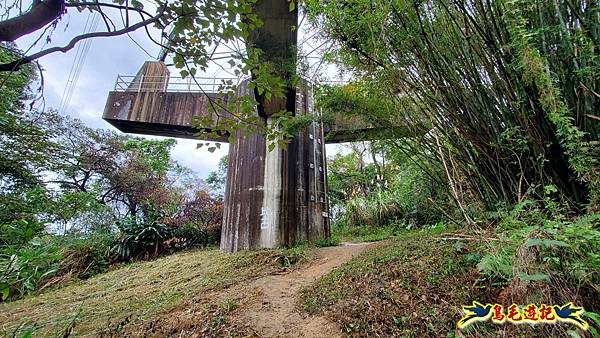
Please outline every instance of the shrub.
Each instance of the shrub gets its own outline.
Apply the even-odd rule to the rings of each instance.
[[[172,223],[166,223],[161,220],[137,220],[129,217],[118,226],[120,231],[116,236],[111,247],[111,251],[117,261],[129,261],[133,259],[146,259],[170,252],[197,247],[205,247],[219,241],[220,227],[215,226],[209,227],[204,227],[192,222],[184,224]]]
[[[334,235],[332,235],[328,238],[323,238],[316,241],[315,241],[314,245],[317,247],[323,247],[338,246],[340,243],[340,238]]]
[[[219,228],[217,233],[212,229],[207,229],[192,223],[189,223],[182,226],[177,226],[174,230],[172,242],[170,246],[172,250],[200,247],[206,247],[219,242],[220,228]]]
[[[345,223],[344,220],[339,220],[332,225],[332,237],[343,241],[371,242],[385,240],[393,237],[397,235],[401,232],[402,228],[399,223],[395,223],[383,226],[366,226],[362,225],[356,226],[350,226]]]
[[[116,256],[118,260],[125,261],[129,261],[133,259],[149,258],[150,256],[155,257],[164,252],[166,241],[172,238],[173,228],[164,224],[158,222],[154,220],[141,220],[131,217],[117,224],[120,231],[115,237],[114,243],[111,248],[111,252]]]
[[[112,241],[112,234],[108,233],[94,233],[87,236],[75,235],[53,236],[54,241],[60,246],[61,259],[58,266],[58,271],[41,286],[41,289],[62,285],[74,279],[86,279],[103,272],[107,271],[112,261],[111,257],[110,248]]]
[[[6,224],[0,224],[0,250],[10,247],[17,247],[25,245],[35,238],[43,233],[46,225],[45,223],[31,220],[26,220],[22,219],[20,220],[16,220]]]
[[[85,279],[107,270],[111,262],[110,251],[110,245],[112,241],[112,233],[96,233],[88,236],[72,234],[60,236],[56,235],[47,235],[35,238],[19,248],[5,248],[0,254],[0,299],[5,301],[18,299],[29,293],[51,287],[62,285],[74,279]]]
[[[442,219],[440,212],[433,206],[433,202],[422,196],[420,190],[411,191],[407,188],[405,189],[395,189],[388,191],[379,191],[371,194],[366,197],[359,197],[351,199],[347,201],[345,213],[342,217],[345,217],[345,222],[350,226],[363,226],[376,227],[404,223],[418,225],[425,225],[435,223]]]
[[[349,200],[346,205],[346,221],[349,226],[382,226],[403,218],[404,212],[399,199],[392,193],[379,191],[366,197],[359,197]]]
[[[59,262],[62,257],[59,253],[60,248],[53,242],[45,238],[34,238],[28,244],[17,249],[7,249],[0,253],[0,300],[4,301],[9,300],[17,299],[38,289],[42,281],[58,271],[59,266]]]
[[[502,213],[497,229],[499,240],[489,243],[486,253],[478,264],[478,269],[495,280],[508,286],[505,293],[513,295],[520,302],[547,301],[550,296],[553,301],[577,301],[581,304],[588,305],[597,311],[600,305],[593,302],[600,292],[600,213],[575,217],[568,217],[556,202],[549,200],[542,201],[526,200],[516,205],[511,211]],[[549,291],[539,293],[539,289]],[[542,299],[529,299],[533,297]]]

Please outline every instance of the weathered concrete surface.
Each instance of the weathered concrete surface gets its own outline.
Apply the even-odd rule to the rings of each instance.
[[[200,131],[192,126],[193,117],[208,116],[215,122],[220,117],[230,117],[231,113],[224,111],[213,113],[209,108],[211,100],[221,102],[224,106],[228,99],[215,93],[186,92],[131,91],[113,91],[109,93],[103,117],[108,122],[123,132],[129,133],[164,136],[193,139],[199,139],[196,134]],[[389,127],[382,127],[372,126],[355,118],[350,119],[341,116],[329,123],[324,123],[325,143],[336,143],[360,140],[377,139],[384,135],[389,134]],[[228,135],[219,135],[221,136],[206,138],[207,141],[226,142]],[[408,128],[395,127],[399,135],[411,136]],[[211,126],[203,130],[211,132]]]
[[[188,93],[149,91],[126,91],[124,92],[110,92],[103,118],[121,131],[129,133],[197,139],[195,135],[199,130],[193,127],[192,121],[194,117],[207,116],[216,121],[218,116],[214,113],[209,112],[209,100],[216,100],[216,94],[207,94],[192,92]],[[227,134],[220,137],[213,137],[212,141],[227,142]]]
[[[329,224],[328,201],[326,193],[326,170],[323,135],[321,125],[314,121],[307,129],[299,133],[285,149],[277,145],[270,151],[264,136],[258,135],[245,136],[239,133],[237,142],[230,147],[228,175],[226,189],[224,220],[221,241],[221,250],[230,252],[248,249],[277,247],[283,245],[290,245],[303,240],[314,241],[329,236]],[[304,86],[297,89],[296,114],[313,114],[312,92],[309,87]],[[271,117],[264,117],[264,124],[271,124]],[[240,94],[248,90],[242,85]]]
[[[296,73],[298,10],[297,6],[290,12],[290,2],[286,0],[257,0],[253,7],[253,11],[262,21],[262,25],[255,30],[251,32],[246,42],[247,49],[257,48],[262,51],[259,58],[262,63],[268,65],[272,75],[280,78],[286,84],[285,93],[285,98],[275,98],[267,99],[264,94],[259,94],[255,88],[254,92],[258,105],[257,109],[259,116],[266,117],[282,111],[294,112],[296,88],[292,83]],[[254,71],[251,76],[255,76]]]

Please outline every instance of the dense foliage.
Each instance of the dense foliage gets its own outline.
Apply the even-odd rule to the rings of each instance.
[[[568,200],[576,207],[597,203],[599,122],[598,117],[598,22],[594,2],[571,0],[557,4],[546,1],[469,1],[465,2],[439,1],[417,3],[410,1],[348,1],[310,0],[307,6],[315,24],[336,43],[335,56],[343,65],[355,73],[360,81],[347,89],[329,91],[325,103],[331,110],[338,109],[367,117],[368,121],[384,126],[407,126],[419,140],[405,145],[413,152],[443,165],[442,177],[451,187],[453,197],[464,210],[467,204],[476,205],[482,210],[495,208],[498,204],[515,203],[528,194],[539,195],[545,185],[552,184],[557,188],[557,195]]]
[[[395,144],[395,140],[381,140],[376,142],[351,144],[348,153],[338,153],[329,159],[328,167],[329,194],[334,218],[339,226],[363,226],[374,227],[390,225],[407,226],[420,226],[435,223],[440,220],[449,201],[441,185],[430,177],[430,170],[439,170],[439,168],[426,168],[415,158],[402,152]]]

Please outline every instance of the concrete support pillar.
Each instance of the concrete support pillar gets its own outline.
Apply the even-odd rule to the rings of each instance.
[[[263,135],[244,136],[239,132],[237,142],[230,146],[228,175],[227,179],[224,218],[221,240],[221,250],[228,252],[251,249],[276,247],[294,244],[301,241],[313,241],[330,236],[328,201],[326,194],[326,176],[325,147],[321,123],[313,122],[305,130],[300,132],[285,149],[277,146],[269,152],[268,143]],[[302,85],[296,92],[296,114],[314,114],[312,103],[312,92],[307,85]],[[264,117],[264,123],[269,124],[273,123],[273,117]],[[250,93],[244,86],[240,86],[241,90]]]

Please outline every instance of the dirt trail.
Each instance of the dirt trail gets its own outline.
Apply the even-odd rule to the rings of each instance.
[[[295,307],[297,294],[301,287],[312,283],[338,266],[348,261],[353,257],[365,251],[370,243],[345,243],[341,246],[318,249],[317,258],[308,265],[290,273],[281,275],[272,275],[260,278],[249,284],[244,288],[256,291],[259,296],[251,303],[246,305],[235,314],[235,321],[251,328],[262,337],[341,337],[340,331],[336,323],[332,323],[321,317],[310,317],[306,318],[297,311]]]

